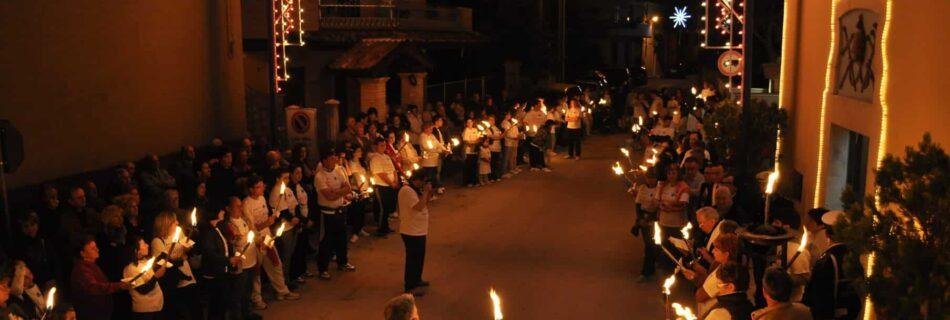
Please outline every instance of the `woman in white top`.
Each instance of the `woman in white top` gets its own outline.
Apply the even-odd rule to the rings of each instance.
[[[420,157],[415,147],[404,139],[397,141],[398,147],[397,145],[400,161],[401,159],[401,168],[404,170],[413,170],[413,164],[418,164],[420,161]],[[411,136],[404,132],[400,136],[402,137]],[[420,141],[420,139],[412,140],[410,137],[410,141]]]
[[[153,263],[152,267],[148,269],[144,269],[149,259],[152,258],[149,251],[149,246],[142,238],[137,235],[133,235],[128,244],[129,251],[134,254],[135,260],[125,267],[122,278],[130,280],[140,274],[139,278],[132,282],[130,292],[132,303],[132,310],[134,319],[157,319],[163,308],[164,302],[163,292],[161,286],[158,282],[166,273],[165,265],[161,263]],[[160,260],[156,259],[152,262]]]
[[[297,198],[297,193],[295,189],[300,186],[300,180],[292,184],[291,179],[291,173],[288,171],[282,171],[278,176],[268,200],[270,207],[274,209],[282,219],[274,225],[279,226],[283,223],[285,227],[284,232],[275,242],[275,246],[282,262],[281,267],[284,274],[289,276],[292,259],[299,235],[301,219],[300,210],[300,205]],[[284,192],[281,194],[281,185],[284,185]],[[295,276],[290,279],[296,279]]]
[[[151,255],[165,259],[173,265],[160,280],[164,295],[169,297],[164,303],[163,315],[170,318],[189,317],[196,319],[201,318],[201,312],[198,288],[191,268],[188,261],[188,252],[192,247],[194,242],[190,240],[184,231],[180,231],[178,239],[174,241],[176,230],[180,229],[175,213],[167,211],[160,213],[155,219],[153,237],[151,244]]]
[[[719,292],[719,285],[721,282],[717,275],[718,269],[725,263],[730,261],[742,264],[741,262],[739,237],[735,234],[729,233],[723,233],[715,241],[713,251],[714,262],[708,270],[698,263],[691,264],[690,269],[682,270],[685,277],[699,286],[696,290],[695,296],[697,303],[697,314],[706,314],[709,309],[717,304],[716,298]],[[754,298],[756,286],[754,281],[749,281],[749,286],[745,291],[750,302],[754,302]],[[749,268],[750,279],[752,279],[752,269],[747,265],[743,265]]]
[[[465,127],[462,133],[462,140],[465,158],[465,163],[463,173],[463,185],[471,187],[478,183],[478,161],[477,152],[478,142],[481,134],[475,126],[473,119],[470,118],[465,121]]]

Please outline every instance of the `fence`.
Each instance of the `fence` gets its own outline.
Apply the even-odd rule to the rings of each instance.
[[[426,97],[430,100],[441,95],[441,101],[448,101],[456,95],[456,94],[461,93],[463,97],[467,97],[474,93],[479,93],[483,98],[488,92],[488,88],[487,86],[492,78],[483,76],[478,78],[471,78],[460,80],[431,84],[426,86]]]

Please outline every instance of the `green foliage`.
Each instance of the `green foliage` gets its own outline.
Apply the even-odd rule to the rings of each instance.
[[[946,319],[950,313],[950,225],[950,162],[948,156],[940,146],[933,143],[929,134],[925,134],[917,149],[907,147],[903,160],[890,154],[884,158],[881,168],[876,174],[876,182],[879,193],[880,209],[872,197],[867,197],[863,203],[851,193],[846,193],[842,200],[848,205],[846,209],[848,219],[834,226],[835,233],[856,253],[875,253],[876,257],[871,276],[866,284],[874,302],[876,313],[885,319]]]
[[[736,163],[736,156],[744,156],[751,173],[771,169],[773,155],[775,150],[776,128],[781,128],[784,136],[787,132],[787,113],[776,105],[757,100],[754,100],[747,110],[751,113],[750,117],[751,121],[743,132],[742,114],[742,108],[733,101],[727,100],[713,108],[704,118],[704,129],[712,148],[718,152],[727,162]],[[746,152],[742,155],[735,155],[738,144],[746,144]]]

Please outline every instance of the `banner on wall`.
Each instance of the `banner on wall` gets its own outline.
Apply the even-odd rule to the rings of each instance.
[[[287,135],[288,133],[288,141],[291,147],[295,146],[299,144],[307,147],[309,155],[314,155],[317,149],[316,108],[302,108],[296,105],[292,105],[285,108]]]
[[[835,57],[836,61],[834,69],[835,73],[833,91],[835,95],[843,96],[867,102],[873,102],[879,79],[879,38],[882,27],[879,14],[868,9],[858,8],[847,11],[839,17],[837,34],[838,44],[838,50]]]

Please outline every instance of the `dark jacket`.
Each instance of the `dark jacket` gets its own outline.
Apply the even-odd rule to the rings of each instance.
[[[845,259],[853,259],[845,245],[841,244],[835,244],[830,247],[820,256],[812,270],[811,278],[805,288],[802,302],[810,308],[814,319],[856,319],[861,308],[861,301],[851,284],[851,280],[862,277],[859,271],[848,271],[847,267],[859,265],[857,261],[845,261]],[[847,316],[835,316],[835,310],[847,310]]]
[[[209,278],[216,278],[234,271],[229,261],[229,257],[234,255],[235,249],[226,241],[234,236],[230,234],[230,229],[225,227],[226,221],[221,221],[217,227],[212,227],[209,225],[202,229],[202,237],[200,243],[200,249],[202,256],[202,266],[201,271],[204,277]]]
[[[751,302],[749,302],[746,292],[742,291],[716,297],[717,302],[714,306],[710,308],[709,312],[721,308],[726,310],[730,314],[731,318],[736,320],[745,319],[749,319],[754,307]]]
[[[12,248],[12,254],[13,258],[23,261],[31,271],[34,277],[34,283],[40,284],[44,284],[48,281],[53,279],[56,273],[56,268],[59,264],[56,263],[57,255],[50,243],[45,239],[41,237],[31,237],[21,234],[16,243],[17,245]]]

